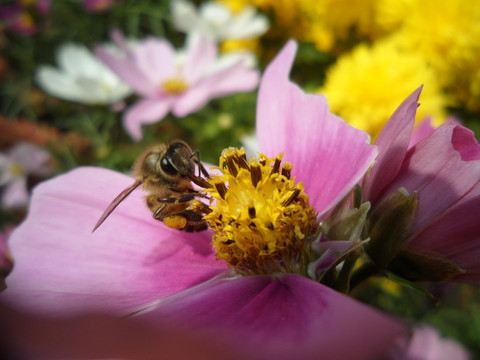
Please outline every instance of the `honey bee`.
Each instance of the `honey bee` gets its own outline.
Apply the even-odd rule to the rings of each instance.
[[[138,157],[133,166],[134,183],[122,191],[110,204],[99,219],[92,232],[96,230],[125,198],[140,185],[147,193],[146,202],[156,220],[163,221],[168,227],[189,232],[200,231],[207,229],[207,224],[199,210],[192,210],[188,209],[191,204],[196,197],[205,197],[205,195],[195,190],[191,182],[203,188],[212,187],[205,178],[210,176],[200,161],[198,151],[193,151],[184,141],[176,140],[169,143],[164,143],[151,147]],[[198,175],[194,174],[196,166],[198,170]]]

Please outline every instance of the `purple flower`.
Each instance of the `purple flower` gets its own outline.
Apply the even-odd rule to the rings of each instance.
[[[455,121],[450,121],[433,131],[426,126],[426,131],[432,133],[416,143],[411,138],[421,87],[405,100],[392,116],[375,142],[379,149],[379,155],[365,183],[364,190],[365,199],[372,203],[373,211],[390,196],[403,188],[416,203],[413,207],[412,218],[398,235],[405,238],[393,240],[403,242],[398,255],[391,264],[390,269],[412,280],[447,280],[453,278],[458,281],[480,281],[480,264],[478,260],[480,253],[480,223],[478,213],[480,202],[480,146],[476,140],[472,131],[460,125]],[[416,270],[411,272],[407,268]],[[415,144],[409,147],[409,143]]]
[[[50,159],[50,155],[44,150],[28,143],[18,143],[6,153],[0,153],[0,187],[2,187],[2,193],[0,202],[2,207],[9,209],[26,206],[28,202],[29,198],[27,186],[27,180],[28,176],[45,176],[52,170],[49,163]]]
[[[219,332],[231,339],[237,339],[246,348],[280,358],[343,358],[372,359],[380,357],[392,346],[395,337],[405,335],[405,325],[298,273],[255,274],[255,268],[249,268],[251,276],[241,276],[230,263],[217,260],[211,245],[212,231],[186,233],[171,229],[153,219],[140,192],[133,192],[117,209],[95,234],[91,234],[91,228],[113,197],[132,182],[132,178],[112,171],[95,168],[81,168],[44,183],[36,188],[27,220],[12,235],[11,246],[16,262],[15,269],[7,280],[8,287],[0,299],[30,311],[59,315],[89,310],[100,310],[120,315],[135,314],[135,319],[151,326],[168,322],[186,325],[191,329]],[[257,130],[261,151],[268,156],[277,156],[282,150],[285,159],[295,165],[291,175],[302,182],[316,213],[325,214],[339,202],[364,175],[376,155],[376,148],[368,144],[368,135],[352,127],[330,113],[324,96],[306,94],[288,78],[296,50],[296,43],[290,42],[266,70],[260,87],[257,112]],[[300,238],[303,224],[301,219],[290,227]],[[284,235],[269,229],[272,237]],[[278,258],[279,265],[288,259]]]
[[[24,35],[30,35],[34,34],[38,31],[38,27],[35,23],[33,18],[31,14],[29,13],[19,5],[15,4],[11,5],[7,5],[0,7],[0,17],[2,24],[7,30]]]
[[[2,6],[0,6],[0,19],[3,26],[9,31],[10,31],[25,35],[31,35],[36,33],[39,29],[39,22],[37,16],[43,17],[49,13],[51,4],[50,0],[22,1],[19,0],[14,3]]]
[[[113,55],[100,48],[96,49],[98,57],[115,72],[143,98],[128,109],[123,119],[126,130],[136,140],[141,140],[141,125],[154,123],[160,121],[171,110],[176,117],[183,117],[202,108],[210,99],[226,96],[236,92],[252,90],[258,85],[259,72],[246,66],[247,58],[236,55],[228,55],[218,56],[216,44],[197,35],[190,35],[187,41],[187,46],[183,52],[177,52],[167,40],[150,37],[139,42],[131,50],[124,44],[122,38],[117,36],[117,41],[125,52],[122,57]]]

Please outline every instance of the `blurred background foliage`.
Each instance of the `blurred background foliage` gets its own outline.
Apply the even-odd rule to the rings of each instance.
[[[269,19],[270,28],[263,36],[247,40],[226,40],[219,44],[223,52],[244,48],[256,53],[258,67],[261,72],[289,38],[296,38],[300,46],[290,78],[307,91],[325,93],[334,112],[375,136],[381,126],[404,98],[423,82],[425,89],[420,101],[428,111],[422,116],[433,116],[437,125],[452,115],[480,135],[480,3],[450,0],[442,2],[413,0],[357,1],[220,0],[234,11],[239,11],[247,5],[252,5]],[[25,1],[11,1],[6,5],[19,7],[34,30],[25,32],[11,29],[11,18],[4,17],[0,31],[0,150],[5,151],[22,140],[47,149],[53,158],[54,170],[52,176],[83,165],[100,166],[128,173],[136,157],[149,145],[178,138],[186,141],[201,152],[202,161],[216,163],[221,150],[229,146],[241,146],[243,136],[253,133],[255,128],[256,91],[236,94],[211,101],[200,110],[180,119],[169,113],[162,121],[143,127],[143,139],[136,143],[123,129],[120,112],[107,105],[85,105],[56,98],[42,91],[33,78],[39,64],[55,64],[58,46],[67,42],[82,44],[90,48],[109,41],[112,29],[119,29],[129,38],[141,39],[147,36],[165,37],[177,48],[183,46],[186,37],[172,25],[171,2],[150,0],[122,1],[106,1],[97,10],[88,10],[81,0],[50,1],[47,11],[37,9],[40,1]],[[466,285],[436,285],[429,290],[442,301],[440,307],[416,291],[383,280],[369,282],[356,289],[357,298],[415,322],[427,322],[438,327],[444,335],[451,336],[464,344],[480,358],[480,292],[478,287]],[[0,228],[17,224],[24,218],[26,208],[0,209]],[[29,189],[42,179],[33,177],[28,179]],[[124,100],[129,105],[136,97],[132,95]],[[356,114],[362,114],[363,118],[351,119]]]

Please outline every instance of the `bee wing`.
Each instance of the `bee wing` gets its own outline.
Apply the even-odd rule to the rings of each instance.
[[[110,204],[101,216],[92,231],[92,233],[99,227],[114,210],[126,197],[142,183],[139,179],[131,185],[122,191]]]

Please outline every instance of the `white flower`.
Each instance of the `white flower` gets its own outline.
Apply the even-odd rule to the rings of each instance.
[[[53,96],[63,99],[90,105],[97,104],[113,104],[122,100],[131,93],[131,89],[122,81],[106,66],[89,51],[85,46],[69,43],[61,46],[57,54],[58,69],[47,65],[42,65],[37,69],[36,76],[37,83],[46,92]]]
[[[27,178],[29,175],[40,176],[45,176],[52,170],[49,164],[50,156],[48,152],[38,147],[28,143],[21,142],[17,144],[6,153],[0,153],[0,186],[2,190],[0,202],[1,206],[8,209],[25,206],[28,202]]]
[[[173,21],[176,28],[181,31],[186,32],[196,31],[209,38],[216,41],[252,38],[260,36],[268,30],[269,25],[266,17],[256,13],[255,8],[246,5],[239,13],[233,14],[229,7],[219,3],[209,2],[201,5],[198,11],[192,3],[182,0],[174,0],[172,3],[172,9]]]

